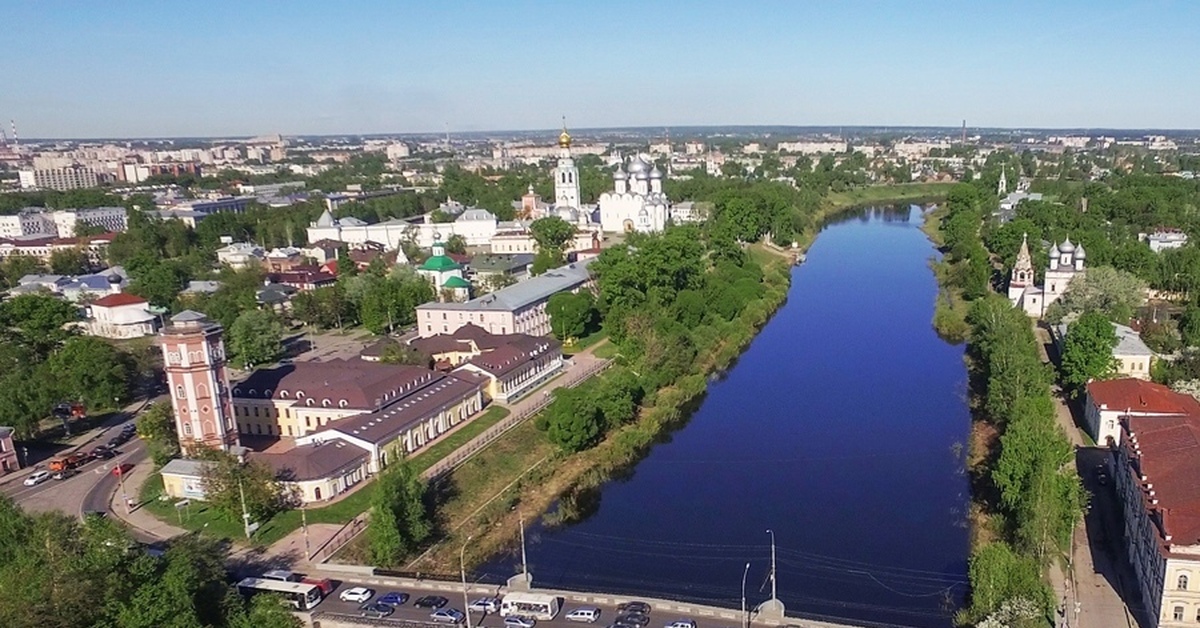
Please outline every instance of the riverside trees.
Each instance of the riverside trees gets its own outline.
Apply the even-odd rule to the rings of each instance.
[[[379,474],[372,494],[370,515],[367,532],[368,551],[373,564],[387,566],[395,565],[431,536],[433,528],[425,498],[427,486],[410,463],[393,452],[399,459]]]

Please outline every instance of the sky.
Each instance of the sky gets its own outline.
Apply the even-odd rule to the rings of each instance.
[[[23,138],[143,137],[449,132],[556,128],[564,115],[572,128],[708,125],[959,126],[1030,128],[1200,128],[1199,1],[1017,0],[992,2],[848,0],[658,0],[326,1],[204,0],[199,2],[50,0],[0,0],[0,120],[14,119]]]

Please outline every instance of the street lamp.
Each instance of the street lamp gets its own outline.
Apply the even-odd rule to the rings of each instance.
[[[772,588],[771,600],[777,600],[776,580],[776,563],[775,536],[773,530],[769,529],[766,531],[771,537],[771,569],[770,573]]]
[[[751,563],[747,562],[744,570],[742,582],[741,610],[742,614],[742,624],[743,628],[748,628],[748,617],[746,607],[746,584],[748,572]]]
[[[470,535],[464,542],[460,550],[460,569],[464,607],[463,611],[466,619],[466,627],[471,628],[471,621],[468,597],[468,592],[465,571],[465,551],[467,544],[474,538]]]

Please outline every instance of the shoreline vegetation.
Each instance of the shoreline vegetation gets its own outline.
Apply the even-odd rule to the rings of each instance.
[[[625,474],[670,432],[684,425],[707,391],[708,379],[731,366],[785,301],[790,287],[790,266],[796,254],[805,252],[828,221],[841,214],[874,205],[942,200],[951,184],[903,184],[867,188],[871,193],[828,194],[810,216],[805,228],[794,234],[795,249],[756,243],[747,249],[751,259],[763,268],[763,293],[720,330],[720,339],[709,350],[698,355],[687,372],[673,383],[648,394],[634,421],[617,429],[592,448],[572,454],[561,453],[537,432],[535,419],[524,423],[450,474],[440,485],[433,487],[442,534],[435,545],[403,567],[405,571],[437,575],[457,575],[459,552],[465,545],[466,568],[471,569],[498,556],[513,556],[517,546],[520,526],[541,519],[546,525],[560,525],[583,519],[596,509],[599,489],[610,480]],[[363,555],[361,543],[352,544],[341,558],[351,559]],[[600,378],[617,376],[606,372]]]

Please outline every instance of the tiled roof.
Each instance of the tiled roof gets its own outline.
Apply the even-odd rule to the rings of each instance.
[[[1137,454],[1140,458],[1140,472],[1145,478],[1145,483],[1151,486],[1158,503],[1154,505],[1162,514],[1164,533],[1172,537],[1165,542],[1175,545],[1200,545],[1200,415],[1173,418],[1131,417],[1127,419],[1128,429],[1133,436],[1128,440],[1136,438]]]
[[[316,434],[335,431],[376,444],[386,443],[416,423],[426,419],[474,394],[482,388],[482,382],[476,378],[460,377],[456,374],[435,374],[438,379],[416,392],[395,400],[377,411],[361,414],[331,422]]]
[[[269,398],[280,400],[312,399],[314,406],[372,411],[396,399],[434,383],[444,375],[415,366],[383,364],[356,360],[332,360],[324,362],[300,362],[257,371],[244,381],[234,386],[233,395],[240,398]]]
[[[129,293],[122,292],[108,295],[91,303],[92,307],[117,307],[122,306],[148,303],[146,299]]]
[[[513,337],[509,342],[471,358],[466,362],[494,376],[500,378],[534,361],[547,352],[559,346],[558,341],[548,338],[538,338],[522,335],[517,337]]]
[[[1124,411],[1128,410],[1133,413],[1175,415],[1191,414],[1200,417],[1200,402],[1190,395],[1178,393],[1163,385],[1132,378],[1117,379],[1091,382],[1086,386],[1090,399],[1109,410]]]
[[[277,478],[284,481],[303,481],[331,477],[350,468],[360,466],[369,456],[369,451],[340,440],[332,440],[310,445],[302,445],[281,453],[250,453],[249,459],[263,462],[275,470]]]

